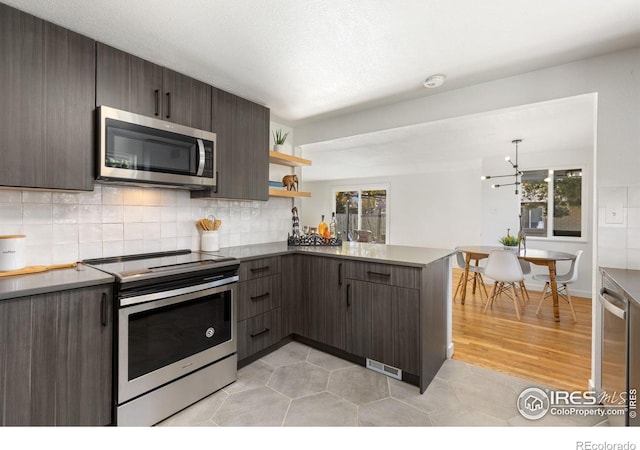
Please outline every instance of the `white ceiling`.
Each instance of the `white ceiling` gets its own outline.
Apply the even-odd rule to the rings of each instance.
[[[1,0],[8,4],[113,46],[174,69],[267,106],[278,119],[290,125],[351,109],[430,94],[421,84],[426,76],[435,73],[447,74],[447,82],[435,92],[511,75],[640,44],[640,0],[400,0],[48,0]]]
[[[313,161],[312,165],[303,168],[302,173],[304,181],[332,180],[387,176],[416,173],[426,174],[436,172],[458,170],[462,168],[479,169],[483,159],[494,157],[515,156],[514,139],[522,139],[519,149],[521,167],[525,166],[533,153],[578,151],[583,154],[591,152],[594,146],[595,120],[595,93],[450,119],[397,128],[302,146],[302,154]]]

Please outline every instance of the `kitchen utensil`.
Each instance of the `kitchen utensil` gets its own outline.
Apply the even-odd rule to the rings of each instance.
[[[20,275],[37,273],[44,272],[52,270],[73,268],[77,266],[77,263],[68,263],[66,264],[49,265],[31,266],[25,267],[17,270],[13,270],[4,272],[0,272],[0,277],[15,275]]]
[[[201,230],[206,231],[214,231],[214,226],[215,222],[212,220],[207,218],[205,219],[199,219],[196,223],[200,228]]]

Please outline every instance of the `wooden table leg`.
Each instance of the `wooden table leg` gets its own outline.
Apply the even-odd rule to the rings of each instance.
[[[465,304],[466,294],[466,288],[468,279],[470,262],[471,258],[471,253],[466,253],[465,258],[464,281],[462,288],[461,299],[461,304],[463,305]]]
[[[548,266],[550,281],[550,288],[552,293],[553,305],[553,310],[555,321],[558,322],[560,321],[559,312],[559,307],[557,287],[556,276],[556,262],[557,261],[553,260],[548,261]]]
[[[472,292],[475,296],[477,284],[477,276],[475,272],[474,271],[474,275],[472,288]],[[476,258],[475,262],[475,266],[477,267],[479,262],[478,261]]]

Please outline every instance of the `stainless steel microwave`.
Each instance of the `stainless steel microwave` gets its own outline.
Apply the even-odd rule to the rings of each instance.
[[[214,133],[128,112],[101,105],[98,109],[99,131],[97,180],[136,183],[149,183],[193,189],[215,188],[217,179],[216,164],[216,137]]]

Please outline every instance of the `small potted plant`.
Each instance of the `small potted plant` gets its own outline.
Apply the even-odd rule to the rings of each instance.
[[[504,247],[506,249],[512,250],[517,249],[520,242],[520,238],[516,236],[511,236],[510,233],[510,229],[507,230],[507,235],[500,238],[499,241]]]
[[[288,136],[288,132],[283,132],[283,130],[279,129],[272,132],[274,140],[274,151],[279,152],[281,152],[284,148],[284,144]]]

